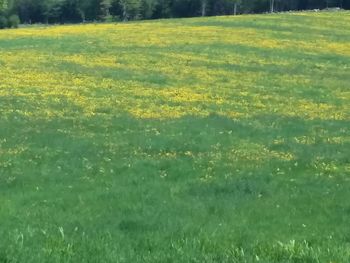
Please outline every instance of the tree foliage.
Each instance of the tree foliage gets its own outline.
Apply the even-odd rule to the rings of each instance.
[[[17,15],[20,19],[21,23],[69,23],[91,21],[124,21],[140,19],[152,19],[174,17],[183,17],[204,16],[223,15],[247,13],[275,12],[291,10],[320,9],[333,7],[350,8],[350,0],[0,0],[0,15],[3,21],[8,20],[11,15]]]

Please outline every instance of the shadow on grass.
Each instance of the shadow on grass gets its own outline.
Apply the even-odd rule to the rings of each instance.
[[[95,158],[104,158],[108,154],[123,159],[143,161],[161,159],[174,161],[178,159],[195,161],[201,158],[205,159],[202,163],[192,162],[199,165],[209,165],[211,161],[217,162],[223,167],[234,164],[239,167],[243,162],[243,166],[248,167],[253,163],[258,170],[266,166],[298,163],[302,169],[313,166],[313,161],[318,160],[341,165],[349,162],[350,150],[348,138],[349,134],[349,120],[307,120],[276,115],[265,115],[242,119],[232,119],[214,114],[207,117],[200,117],[190,116],[178,119],[159,120],[143,119],[136,119],[127,115],[116,117],[105,114],[98,114],[94,117],[88,118],[76,118],[71,116],[67,118],[56,118],[45,120],[33,119],[13,113],[5,118],[0,118],[0,136],[3,153],[1,159],[27,157],[43,152],[57,161],[61,159],[70,163],[71,157],[75,160],[89,156]],[[19,146],[23,147],[21,151],[15,151]],[[119,160],[121,166],[126,161]],[[2,173],[6,173],[3,166]]]
[[[341,244],[346,238],[350,207],[344,201],[348,196],[348,172],[345,168],[349,161],[350,152],[348,121],[319,120],[306,120],[275,115],[256,116],[252,118],[235,120],[213,114],[203,118],[192,116],[169,120],[141,120],[125,115],[117,117],[101,114],[91,118],[55,118],[48,120],[32,119],[14,114],[0,118],[0,140],[1,144],[0,167],[0,197],[3,204],[0,214],[4,227],[0,232],[18,229],[25,232],[28,240],[37,240],[33,244],[26,242],[21,248],[15,246],[7,254],[19,258],[34,250],[38,251],[37,258],[49,255],[34,244],[40,244],[55,253],[58,246],[63,252],[57,258],[81,255],[88,256],[87,247],[102,248],[96,253],[105,253],[106,261],[115,259],[116,247],[127,258],[143,262],[160,258],[166,260],[167,256],[159,251],[168,251],[169,258],[176,257],[186,261],[196,257],[203,262],[223,262],[227,259],[248,259],[258,254],[271,263],[294,256],[312,262],[318,258],[328,258],[333,256],[316,249],[323,246],[325,236],[333,235],[332,245]],[[303,243],[274,245],[265,245],[269,242],[292,239],[310,240],[316,245],[315,251]],[[298,253],[289,253],[288,246],[303,246]],[[61,238],[57,229],[62,226],[69,241]],[[75,232],[78,226],[85,233],[90,233],[90,239]],[[346,258],[344,249],[339,247],[338,258]],[[137,248],[139,256],[127,254]],[[7,244],[14,246],[13,241],[4,239]],[[29,238],[28,226],[33,229]],[[75,245],[69,249],[67,242]],[[110,233],[101,239],[101,234]],[[1,259],[6,261],[6,252]],[[170,238],[171,245],[165,245]],[[240,253],[246,248],[246,255]]]

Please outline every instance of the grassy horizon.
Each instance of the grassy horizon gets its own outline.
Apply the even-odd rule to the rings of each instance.
[[[0,262],[288,262],[350,262],[350,256],[350,140],[350,11],[343,12],[297,13],[143,21],[123,24],[93,24],[32,27],[0,31]]]

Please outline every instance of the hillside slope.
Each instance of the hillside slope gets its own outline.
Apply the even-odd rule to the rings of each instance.
[[[350,262],[350,256],[350,158],[350,12],[316,13],[302,13],[164,20],[121,24],[96,24],[44,27],[34,27],[0,31],[0,262]]]

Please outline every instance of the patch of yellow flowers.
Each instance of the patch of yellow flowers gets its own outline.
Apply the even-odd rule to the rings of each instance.
[[[288,56],[288,52],[297,52],[315,56],[334,54],[346,58],[350,57],[350,44],[340,37],[337,41],[321,32],[329,30],[341,35],[349,29],[349,16],[344,14],[338,17],[336,21],[330,22],[336,13],[304,14],[293,14],[260,16],[255,28],[247,24],[257,17],[249,16],[210,18],[206,20],[196,18],[181,22],[177,20],[170,22],[149,22],[118,24],[100,24],[36,27],[0,31],[0,42],[28,41],[18,48],[0,48],[0,100],[14,97],[26,105],[17,110],[12,104],[3,104],[1,110],[3,116],[13,113],[35,118],[63,117],[78,114],[87,117],[105,113],[116,115],[127,113],[137,118],[150,118],[163,119],[187,116],[207,116],[214,113],[231,118],[247,118],[259,115],[270,114],[308,119],[335,120],[349,120],[349,106],[350,96],[344,81],[338,79],[334,87],[324,87],[327,82],[314,78],[313,71],[290,74],[301,64],[314,70],[321,70],[327,75],[327,70],[335,70],[335,65],[322,62],[314,69],[315,63]],[[311,97],[304,98],[300,92],[315,89],[314,84],[326,89],[329,98],[337,98],[342,104],[330,99],[320,102]],[[289,26],[299,28],[307,26],[311,31],[308,39],[301,39],[298,32],[294,36],[283,28]],[[308,20],[308,26],[297,22],[299,17]],[[277,24],[281,29],[279,35],[270,27]],[[48,41],[48,46],[36,44],[41,41]],[[74,108],[53,107],[65,104]],[[269,51],[271,56],[264,54]],[[236,27],[234,22],[240,22]]]

